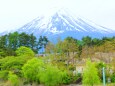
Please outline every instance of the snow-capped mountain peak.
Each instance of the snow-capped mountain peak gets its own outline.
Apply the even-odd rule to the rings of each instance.
[[[82,33],[82,36],[89,35],[99,36],[100,33],[103,37],[102,33],[103,35],[104,33],[104,37],[106,33],[107,34],[115,32],[115,31],[112,30],[96,24],[91,21],[88,20],[82,17],[79,17],[73,16],[71,12],[66,9],[59,9],[54,12],[48,13],[47,15],[47,11],[45,14],[38,17],[30,22],[26,24],[20,28],[15,31],[21,32],[25,32],[31,34],[29,33],[34,33],[34,35],[38,36],[42,35],[51,36],[49,37],[57,35],[68,36],[73,36],[77,38],[77,36],[81,36]]]

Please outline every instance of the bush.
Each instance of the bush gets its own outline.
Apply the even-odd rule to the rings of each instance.
[[[8,78],[8,71],[6,70],[2,70],[4,71],[0,71],[0,79],[3,80],[7,80]]]
[[[11,83],[12,85],[13,86],[19,86],[19,80],[17,75],[12,73],[13,72],[9,72],[8,79]]]
[[[40,72],[40,71],[43,67],[44,64],[42,60],[35,58],[34,58],[30,60],[22,67],[22,72],[24,77],[31,83],[37,81],[35,82],[39,82],[39,78],[37,76]]]
[[[81,78],[81,74],[79,73],[75,75],[73,75],[73,72],[68,72],[70,73],[65,72],[64,74],[63,72],[63,77],[62,81],[63,79],[63,84],[67,84],[76,83],[79,78]],[[81,82],[81,81],[80,80],[80,82]]]
[[[0,78],[4,80],[5,78],[5,80],[9,78],[7,78],[8,74],[8,71],[11,71],[20,77],[22,77],[22,72],[21,74],[22,66],[30,59],[32,59],[30,57],[26,56],[20,56],[16,57],[12,56],[10,56],[0,59],[0,71],[1,69],[0,74]]]
[[[83,72],[83,80],[82,81],[84,85],[94,86],[92,85],[96,84],[99,84],[100,83],[100,79],[98,75],[98,71],[94,63],[92,63],[89,59],[86,63],[86,67],[84,71]]]
[[[63,76],[62,81],[63,84],[70,84],[72,81],[71,74],[70,76],[67,72],[63,72]]]
[[[7,56],[5,55],[7,54],[3,51],[5,50],[0,49],[0,58]]]
[[[111,80],[114,84],[115,83],[115,73],[111,75]]]
[[[22,46],[16,50],[17,57],[18,56],[26,55],[29,56],[34,56],[34,52],[29,48]]]
[[[63,83],[69,83],[69,77],[68,77],[66,72],[61,71],[60,69],[55,66],[48,64],[46,64],[43,62],[44,61],[36,58],[34,58],[30,60],[22,67],[22,72],[24,76],[27,80],[27,82],[31,83],[31,84],[35,82],[45,84],[47,86],[57,86]]]
[[[70,64],[68,68],[69,68],[70,71],[74,71],[76,69],[75,66],[76,65]]]
[[[63,84],[63,76],[64,72],[60,71],[57,67],[49,65],[48,65],[45,70],[43,70],[39,76],[40,78],[40,82],[44,84],[46,85],[44,86],[59,86],[62,82]]]
[[[102,76],[102,69],[104,66],[106,69],[107,65],[104,62],[98,62],[96,63],[96,67],[98,69],[98,74],[102,82],[103,79],[102,79],[103,76]],[[106,72],[107,73],[107,72]],[[107,74],[106,74],[107,75]]]

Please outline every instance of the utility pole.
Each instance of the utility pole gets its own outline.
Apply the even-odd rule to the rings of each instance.
[[[106,83],[105,79],[106,81],[105,76],[105,69],[104,66],[102,71],[103,73],[103,86],[107,86],[106,85],[105,83]]]

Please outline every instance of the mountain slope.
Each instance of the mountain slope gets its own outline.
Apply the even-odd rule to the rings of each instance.
[[[72,36],[72,37],[80,39],[81,38],[88,35],[93,37],[97,37],[110,36],[114,35],[115,31],[112,30],[101,26],[97,25],[94,23],[84,18],[78,17],[76,17],[70,14],[68,11],[64,10],[60,9],[62,10],[59,10],[51,15],[46,15],[40,16],[37,18],[26,24],[20,28],[15,31],[21,32],[25,32],[29,34],[34,33],[35,36],[39,37],[40,35],[44,35],[48,37],[50,39],[54,38],[55,40],[55,37],[59,37],[64,38],[68,36]]]

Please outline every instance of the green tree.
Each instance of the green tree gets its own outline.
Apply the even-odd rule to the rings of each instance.
[[[30,59],[32,58],[25,56],[13,57],[15,56],[9,56],[1,59],[0,60],[0,67],[1,73],[4,73],[3,75],[5,75],[3,79],[6,78],[7,80],[7,75],[4,74],[7,74],[8,71],[11,71],[20,77],[22,76],[21,71],[22,66]],[[6,72],[4,72],[4,71],[5,71]]]
[[[63,63],[66,59],[67,61],[67,66],[69,64],[69,60],[72,59],[71,61],[74,65],[75,59],[77,57],[77,53],[76,53],[78,50],[77,40],[71,37],[68,37],[63,40],[64,41],[59,40],[55,47],[56,51],[55,49],[56,53],[57,53],[59,54],[55,54],[55,58],[57,61],[58,63],[59,61]]]
[[[68,45],[67,47],[69,52],[74,52],[72,53],[77,52],[78,49],[77,40],[71,37],[68,37],[64,40],[67,41]]]
[[[88,85],[93,86],[95,84],[99,84],[100,83],[100,79],[98,75],[98,71],[97,68],[96,68],[94,63],[92,63],[89,59],[86,63],[86,66],[83,72],[83,81],[82,81],[84,85]]]
[[[35,82],[39,82],[39,79],[38,74],[39,74],[41,69],[43,69],[44,64],[42,60],[35,58],[34,58],[30,60],[22,67],[22,72],[25,78],[31,83]]]
[[[88,36],[84,37],[83,36],[82,40],[85,46],[86,44],[88,47],[92,45],[92,38]]]
[[[72,53],[74,54],[75,51],[76,53],[78,49],[77,40],[71,37],[68,37],[63,40],[65,41],[60,41],[59,44],[56,45],[60,48],[60,51],[67,54],[67,57],[69,57],[71,52]]]
[[[8,48],[15,50],[19,47],[18,46],[19,42],[18,44],[19,36],[18,32],[13,32],[15,33],[9,33],[8,38]]]
[[[45,84],[45,86],[58,86],[63,83],[63,78],[64,72],[63,72],[56,67],[51,65],[47,65],[45,70],[42,72],[41,71],[40,78],[40,82]],[[64,75],[64,77],[65,77],[65,76]]]
[[[42,52],[42,54],[45,50],[46,46],[47,45],[49,41],[46,36],[40,36],[39,40],[38,41],[38,46],[39,50],[43,51]]]
[[[83,55],[85,51],[85,57],[87,54],[87,57],[91,57],[90,56],[92,52],[92,51],[89,50],[92,48],[93,48],[92,45],[92,38],[88,36],[85,37],[84,38],[83,36],[82,41],[84,45],[83,47],[84,47],[83,51]]]
[[[96,38],[92,39],[92,43],[93,47],[94,45],[99,46],[103,43],[102,42],[100,39]]]
[[[78,58],[80,59],[82,52],[83,46],[83,42],[79,40],[77,41],[78,47]]]
[[[36,54],[38,51],[38,47],[37,43],[36,38],[33,34],[30,34],[30,47]]]
[[[6,49],[7,48],[8,36],[6,35],[2,36],[0,36],[0,48],[2,49]]]
[[[18,56],[24,55],[31,56],[33,57],[34,55],[34,53],[31,49],[24,46],[22,46],[16,50],[17,57]]]
[[[101,79],[102,79],[103,76],[102,73],[103,70],[102,69],[104,66],[106,68],[107,67],[105,63],[103,62],[98,62],[97,64],[96,62],[96,67],[98,70],[98,74]],[[107,71],[106,72],[107,74]]]
[[[19,34],[19,47],[22,46],[24,46],[29,47],[30,43],[30,39],[29,35],[23,32],[24,33]]]

